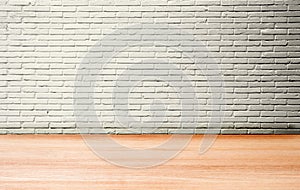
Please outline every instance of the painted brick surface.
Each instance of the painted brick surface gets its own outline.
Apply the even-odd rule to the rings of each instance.
[[[92,104],[98,118],[108,133],[204,133],[219,107],[212,107],[211,93],[210,89],[218,87],[224,91],[217,104],[223,109],[222,129],[218,133],[229,134],[282,134],[300,133],[300,0],[107,0],[0,0],[0,134],[17,133],[79,133],[76,129],[78,123],[86,124],[85,133],[104,133],[94,126],[98,121],[93,121],[88,117],[74,117],[74,92],[77,97],[76,101],[82,101],[82,107],[75,108],[84,110]],[[96,74],[103,58],[108,56],[112,57],[101,70],[100,75],[92,81],[93,89],[80,87],[77,78],[79,70],[86,69],[88,78]],[[193,93],[184,93],[184,97],[178,97],[178,91],[184,91],[188,84],[192,84],[194,94],[197,99],[197,107],[187,102],[193,100]],[[113,98],[122,94],[120,85],[134,84],[129,93],[114,100]],[[212,62],[217,64],[221,74],[207,83],[207,73],[216,74]],[[93,103],[86,102],[84,96],[93,94]],[[203,68],[196,68],[191,59],[202,63]],[[119,112],[122,122],[116,114],[116,109],[124,111]],[[125,30],[130,26],[134,30]],[[185,53],[194,55],[186,57]],[[170,83],[176,84],[174,89]],[[87,56],[89,63],[85,64]],[[129,71],[126,76],[123,71]],[[119,52],[112,56],[112,52]],[[94,45],[100,42],[101,46]],[[126,97],[126,102],[121,98]],[[158,76],[164,80],[158,80]],[[181,104],[183,98],[185,103]]]

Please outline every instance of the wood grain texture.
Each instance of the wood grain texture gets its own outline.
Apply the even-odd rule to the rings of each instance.
[[[228,189],[232,190],[265,189],[279,190],[286,189],[300,189],[300,136],[292,135],[268,136],[264,135],[254,136],[219,136],[211,149],[203,155],[198,154],[199,146],[203,135],[194,136],[188,147],[175,158],[162,165],[146,169],[130,169],[113,165],[97,157],[85,144],[80,135],[7,135],[0,137],[0,189],[11,190],[17,189],[28,190],[37,189],[42,190],[49,189],[53,190],[68,189],[76,190],[91,189],[191,189],[220,190]],[[112,137],[121,143],[130,146],[137,145],[145,147],[162,142],[167,139],[169,135],[121,135]]]

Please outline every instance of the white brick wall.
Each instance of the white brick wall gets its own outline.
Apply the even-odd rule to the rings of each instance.
[[[99,65],[97,61],[102,60],[120,47],[130,47],[121,51],[110,60],[102,70],[96,81],[92,81],[94,88],[94,107],[99,119],[109,133],[203,133],[208,125],[212,113],[210,87],[219,85],[218,80],[208,83],[205,75],[184,56],[185,52],[194,53],[196,58],[206,64],[204,70],[215,72],[209,63],[212,59],[221,68],[225,94],[224,100],[220,102],[224,109],[222,128],[221,132],[225,134],[263,134],[300,133],[300,0],[295,0],[77,0],[0,0],[0,134],[15,133],[77,133],[74,112],[74,91],[83,90],[76,95],[89,95],[88,88],[76,88],[76,75],[79,69],[84,69],[83,61],[87,55],[96,60],[95,64],[88,64],[87,69],[90,75],[98,73]],[[189,78],[198,99],[198,108],[187,104],[180,106],[180,99],[177,92],[166,82],[150,76],[154,74],[175,83],[182,91],[186,86],[183,77],[176,69],[170,69],[170,64],[181,70]],[[116,80],[122,80],[127,84],[135,81],[135,86],[128,95],[128,107],[124,106],[126,101],[118,99],[113,106],[112,99],[116,85]],[[132,131],[121,126],[115,113],[116,107],[130,115]],[[129,26],[134,26],[139,30],[143,31],[143,35],[115,33]],[[93,133],[100,132],[92,126],[87,124],[86,132]],[[202,42],[209,52],[203,52],[195,38]],[[120,78],[125,70],[130,70],[130,75]],[[189,100],[193,95],[186,93],[184,99]],[[83,98],[82,109],[89,105]],[[108,36],[112,37],[110,41],[101,41]],[[84,123],[91,118],[79,118]],[[133,46],[138,41],[146,44]],[[164,34],[156,31],[169,31]],[[162,45],[152,44],[160,41]],[[95,46],[100,40],[101,46]]]

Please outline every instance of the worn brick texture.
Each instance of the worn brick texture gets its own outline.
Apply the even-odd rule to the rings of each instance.
[[[95,58],[95,70],[101,69],[100,75],[93,82],[93,107],[99,120],[107,133],[127,134],[132,133],[205,133],[216,108],[212,106],[210,86],[222,84],[223,93],[218,102],[223,114],[221,128],[218,133],[227,134],[285,134],[300,133],[300,0],[294,0],[0,0],[0,134],[57,133],[78,133],[77,122],[86,123],[86,133],[99,133],[96,127],[89,127],[92,122],[88,116],[76,119],[74,115],[74,92],[80,91],[84,97],[91,92],[75,85],[77,72],[87,69],[87,74],[93,75],[91,67],[85,69],[84,62],[86,55]],[[197,99],[197,106],[188,103],[190,92],[179,98],[179,91],[186,87],[183,81],[188,78]],[[210,63],[211,59],[219,68],[221,78],[217,77],[208,84],[205,71],[215,71]],[[133,85],[125,101],[118,96],[122,89],[117,87],[127,78],[124,84]],[[105,68],[97,67],[97,61],[118,50],[106,64]],[[193,53],[192,58],[204,63],[202,68],[195,67],[195,63],[183,55],[187,53]],[[121,31],[133,25],[136,31],[144,31],[138,35],[129,31],[124,35]],[[116,114],[116,109],[124,110],[119,115],[125,114],[120,121]],[[100,46],[95,45],[108,36],[110,40]],[[80,100],[80,93],[76,93],[76,100]],[[126,77],[119,77],[129,70]],[[168,83],[175,83],[176,90]],[[127,47],[119,52],[118,47]],[[200,41],[203,46],[195,43]],[[86,106],[83,99],[82,107]],[[117,95],[117,100],[112,99]]]

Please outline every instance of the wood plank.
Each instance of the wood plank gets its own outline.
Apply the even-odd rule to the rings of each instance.
[[[162,165],[145,169],[132,169],[113,165],[96,156],[85,144],[80,135],[2,135],[0,139],[0,189],[14,190],[51,189],[55,190],[66,189],[80,190],[85,189],[209,189],[217,190],[233,189],[270,189],[275,190],[300,189],[300,135],[263,135],[235,136],[227,135],[219,136],[209,151],[202,155],[198,154],[199,146],[203,136],[195,135],[185,150],[180,153],[177,157]],[[146,148],[166,141],[170,136],[166,135],[117,135],[111,137],[120,143],[131,147]]]

